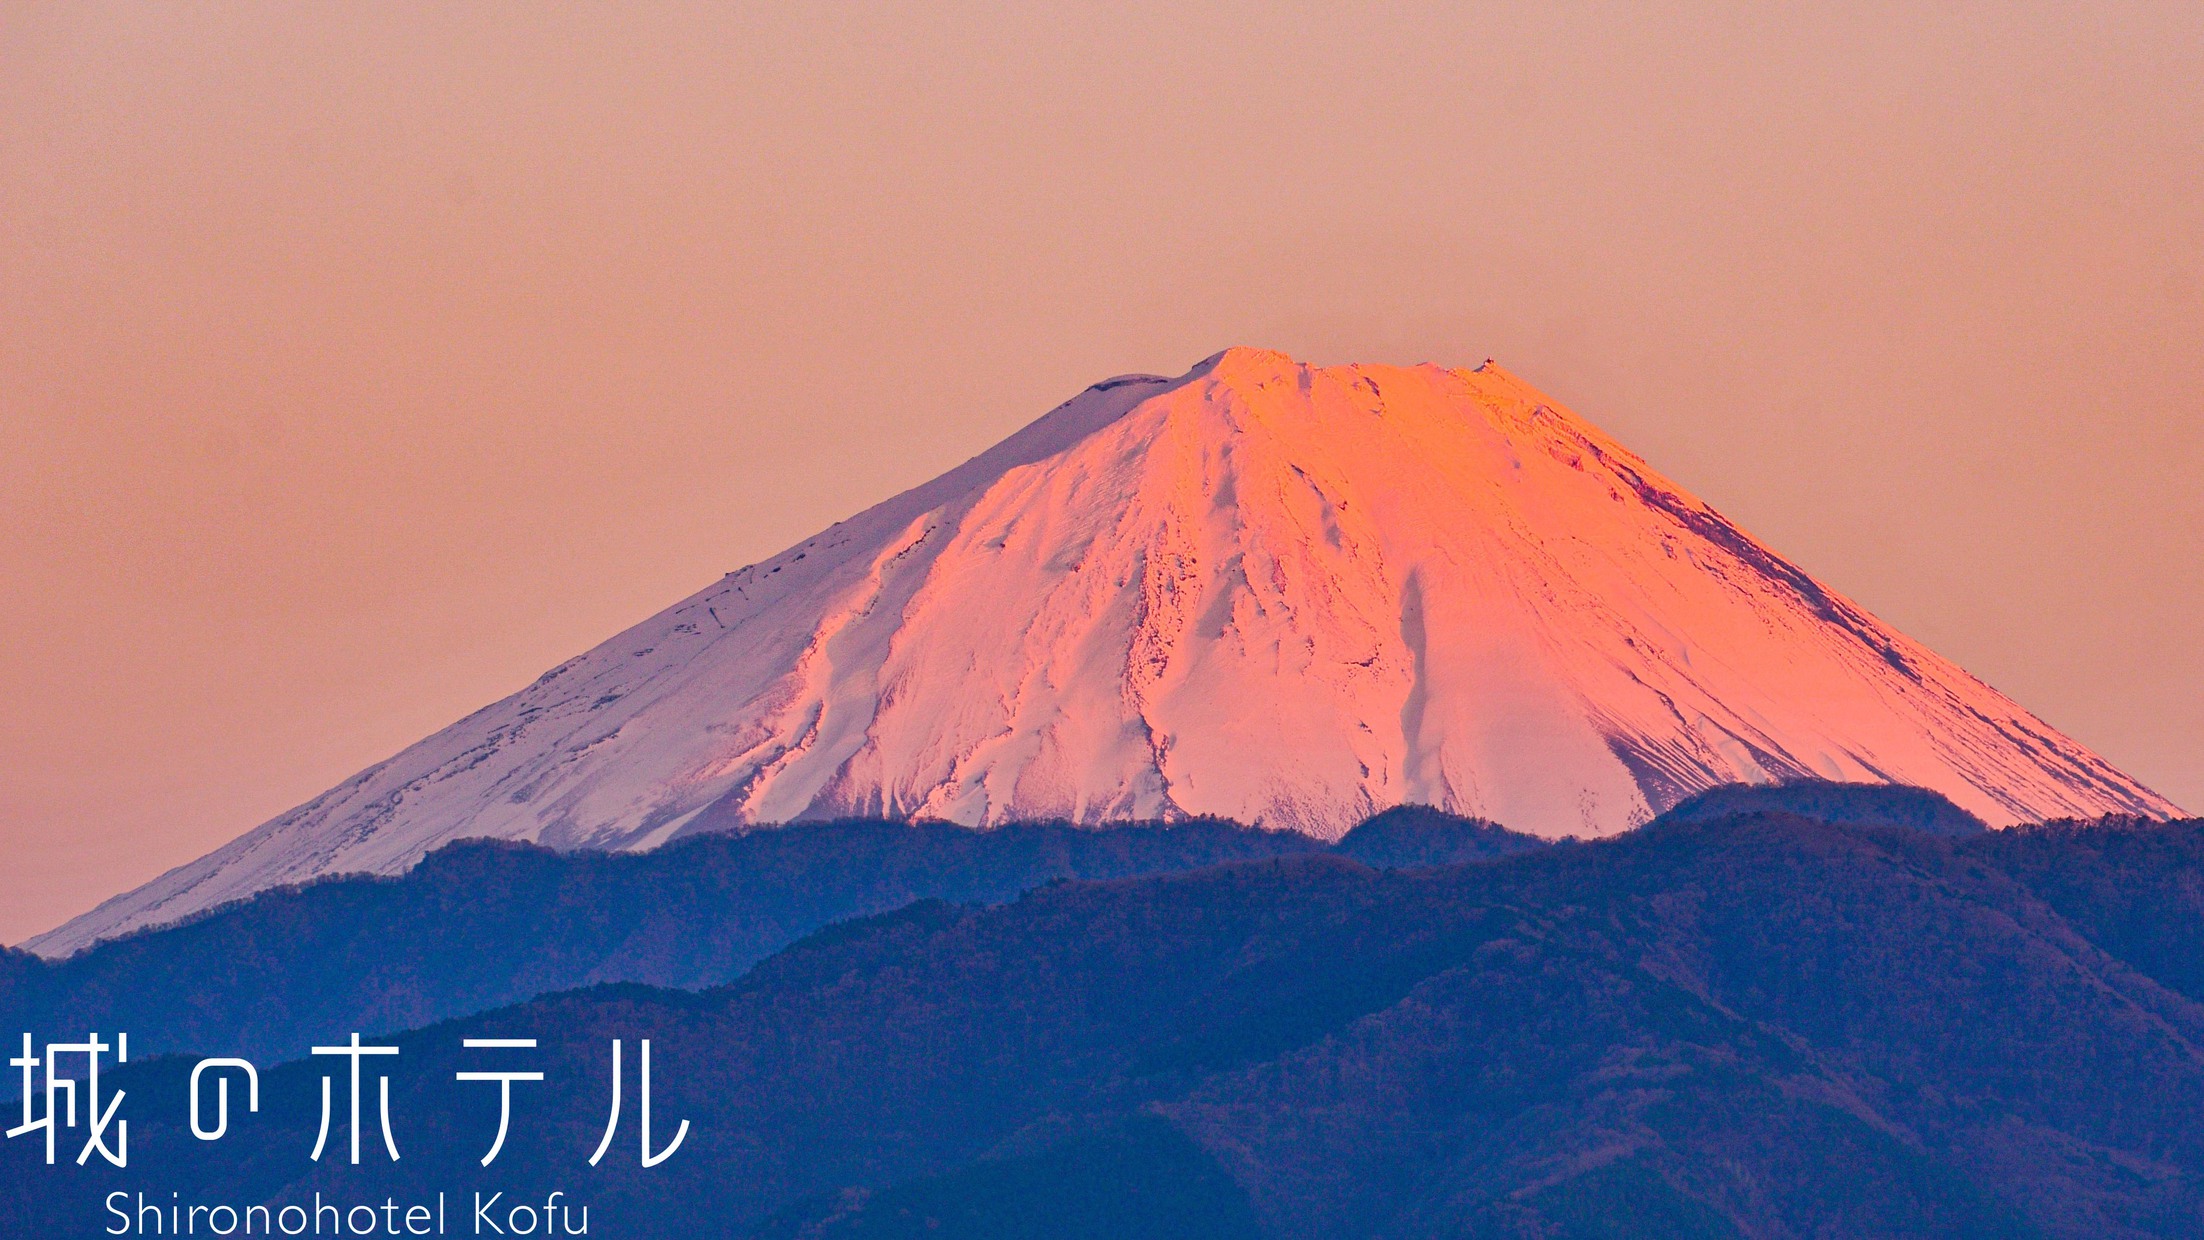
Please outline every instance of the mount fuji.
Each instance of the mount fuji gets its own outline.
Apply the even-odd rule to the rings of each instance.
[[[26,945],[51,956],[277,886],[338,872],[398,873],[447,840],[486,835],[572,849],[644,850],[686,833],[854,815],[943,818],[977,826],[1046,818],[1083,823],[1212,815],[1334,838],[1376,810],[1416,802],[1546,836],[1615,834],[1715,784],[1813,779],[1898,783],[1932,788],[1992,825],[2113,813],[2166,817],[2178,809],[1988,686],[1819,584],[1574,414],[1499,368],[1309,367],[1278,353],[1233,348],[1175,379],[1131,375],[1096,384],[979,457],[713,585],[303,805]]]

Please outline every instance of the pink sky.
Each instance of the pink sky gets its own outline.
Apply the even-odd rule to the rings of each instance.
[[[1396,6],[1377,16],[1232,6],[926,6],[730,17],[718,6],[588,9],[11,6],[0,14],[0,846],[0,941],[16,942],[245,830],[724,573],[963,459],[1097,378],[1134,369],[1173,373],[1231,343],[1265,344],[1317,361],[1501,361],[1585,414],[1796,561],[2193,810],[2204,797],[2204,6],[1844,6],[1842,16],[1748,6],[1535,5]]]

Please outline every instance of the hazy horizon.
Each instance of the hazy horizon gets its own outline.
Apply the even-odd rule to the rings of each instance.
[[[1174,374],[1229,344],[1271,346],[1315,362],[1500,362],[1582,413],[1795,562],[2192,811],[2204,810],[2204,417],[2204,9],[1974,5],[1929,16],[1894,5],[1772,15],[1757,6],[1414,5],[1360,18],[1219,5],[1050,12],[980,5],[777,14],[661,9],[13,8],[0,25],[0,675],[1,941],[14,943],[221,844],[702,586],[975,453],[1093,381],[1130,370]]]

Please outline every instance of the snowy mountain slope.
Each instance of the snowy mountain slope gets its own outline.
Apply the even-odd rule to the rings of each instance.
[[[28,945],[50,955],[273,886],[338,871],[397,872],[448,839],[488,835],[576,848],[647,849],[685,830],[858,814],[941,817],[969,823],[1217,814],[1334,837],[1376,809],[1417,801],[1547,835],[1613,833],[1714,783],[1807,776],[1932,787],[1992,824],[2113,812],[2166,816],[2174,807],[1985,685],[1817,584],[1599,432],[1498,368],[1307,367],[1279,354],[1235,348],[1172,380],[1135,375],[1098,384],[966,465],[737,573],[214,853],[105,904]]]

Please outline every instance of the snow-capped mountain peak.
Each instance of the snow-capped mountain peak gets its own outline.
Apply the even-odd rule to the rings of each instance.
[[[687,831],[856,814],[940,817],[970,823],[1219,815],[1331,837],[1388,805],[1420,802],[1549,835],[1615,833],[1714,783],[1805,777],[1909,783],[1936,789],[1992,824],[2111,812],[2168,815],[2174,807],[2004,697],[1833,593],[1502,367],[1307,366],[1276,352],[1236,347],[1174,379],[1132,374],[1097,384],[971,461],[714,585],[255,831],[32,942],[52,954],[270,887],[339,871],[397,872],[451,838],[494,835],[570,848],[645,849]]]

